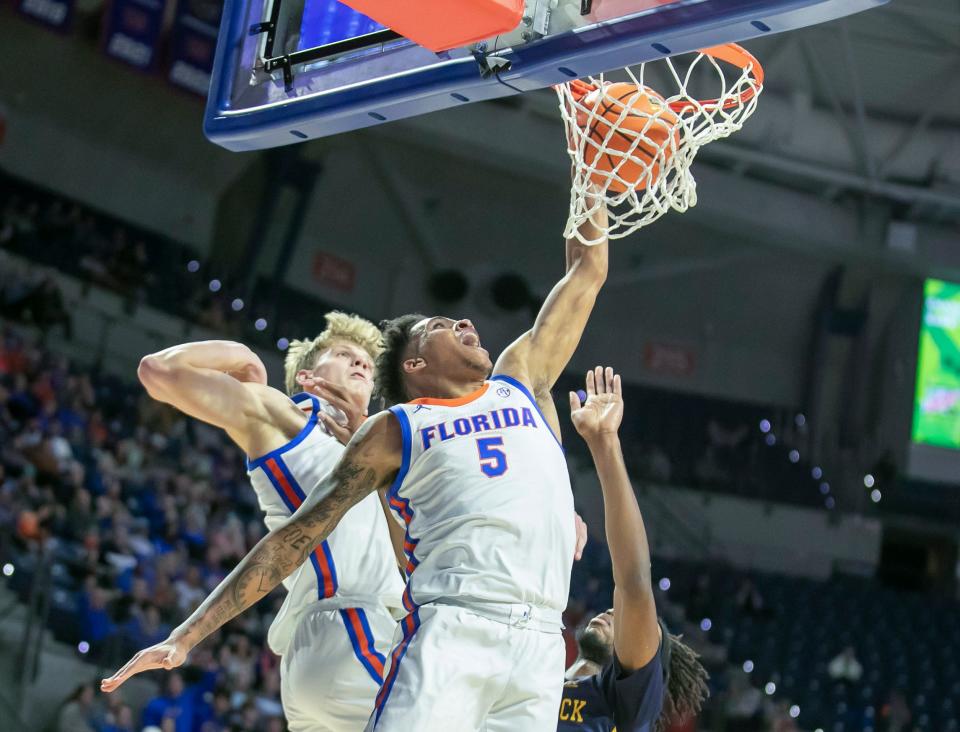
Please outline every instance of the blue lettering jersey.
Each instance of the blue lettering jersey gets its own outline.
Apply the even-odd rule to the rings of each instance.
[[[632,672],[625,672],[616,657],[601,673],[567,682],[564,686],[559,715],[557,732],[648,732],[661,712],[665,690],[661,649],[646,666]]]

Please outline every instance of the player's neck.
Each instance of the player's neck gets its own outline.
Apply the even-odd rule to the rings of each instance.
[[[578,657],[577,659],[566,672],[565,677],[568,681],[597,674],[602,671],[602,667],[591,661]]]
[[[346,397],[349,402],[353,404],[358,410],[362,411],[367,408],[368,404],[362,403],[362,399],[352,392],[346,392]],[[307,389],[306,393],[310,394],[328,403],[329,401],[320,391],[319,389]],[[343,384],[336,383],[336,386],[344,387]],[[308,407],[304,407],[305,411]]]
[[[452,379],[440,377],[434,377],[415,388],[410,390],[412,399],[422,398],[445,399],[458,399],[470,395],[482,388],[485,382],[485,377],[472,377],[468,379]]]

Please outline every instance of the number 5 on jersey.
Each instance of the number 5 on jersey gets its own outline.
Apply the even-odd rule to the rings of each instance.
[[[507,459],[503,445],[503,437],[495,437],[477,438],[477,445],[480,461],[481,471],[488,477],[497,477],[503,475],[507,469]]]

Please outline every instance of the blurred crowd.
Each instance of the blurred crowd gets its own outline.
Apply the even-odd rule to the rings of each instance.
[[[261,518],[245,475],[243,456],[220,433],[149,400],[138,384],[74,364],[54,352],[51,332],[70,339],[73,325],[54,273],[61,271],[122,296],[132,313],[144,302],[254,344],[266,334],[255,332],[230,308],[226,281],[217,293],[208,289],[208,275],[186,247],[158,239],[77,205],[0,177],[0,319],[35,326],[43,337],[36,343],[5,326],[0,331],[0,558],[17,566],[9,584],[24,598],[35,578],[54,589],[49,622],[55,637],[101,668],[113,668],[136,650],[159,641],[194,608],[263,534]],[[627,385],[630,410],[621,430],[634,480],[702,488],[823,506],[824,495],[808,464],[789,455],[807,439],[802,414]],[[265,632],[283,596],[279,592],[199,647],[178,673],[156,674],[157,694],[144,705],[129,706],[124,692],[106,698],[91,685],[79,685],[58,710],[55,732],[175,732],[283,732],[277,659],[265,646]],[[681,729],[775,730],[783,732],[799,729],[790,701],[768,692],[732,650],[746,645],[729,630],[744,621],[769,630],[793,624],[760,584],[736,574],[722,588],[711,582],[712,571],[692,571],[684,583],[676,576],[669,594],[661,583],[657,601],[667,622],[700,652],[711,673],[713,697],[700,720]],[[607,548],[595,538],[574,570],[570,606],[565,616],[569,661],[576,653],[574,631],[594,613],[609,607],[612,590]],[[859,690],[874,669],[857,658],[855,647],[838,643],[819,652],[832,655],[809,673],[842,689]],[[891,685],[878,700],[870,724],[874,729],[913,730],[913,715],[907,696]],[[722,638],[707,622],[717,610],[720,597],[730,612]],[[289,312],[321,312],[323,307],[288,301]],[[557,391],[580,387],[579,377],[565,376]],[[308,332],[290,319],[287,332]],[[582,441],[570,439],[571,451],[582,450]]]
[[[313,323],[304,321],[308,314],[332,309],[317,299],[262,278],[245,282],[246,273],[210,269],[190,246],[154,234],[4,174],[0,170],[0,246],[39,264],[120,294],[131,314],[143,303],[247,342],[273,345],[279,333],[301,333]],[[266,318],[268,325],[264,330],[256,328],[250,313],[256,303],[258,315]],[[238,310],[235,300],[245,301]]]
[[[247,485],[242,455],[221,434],[148,399],[138,385],[77,367],[6,329],[0,347],[0,524],[5,535],[12,535],[22,582],[30,564],[21,555],[48,556],[58,564],[57,587],[73,596],[73,633],[68,618],[60,618],[57,632],[62,639],[84,644],[85,656],[107,668],[123,662],[133,651],[159,641],[204,598],[264,532],[252,492]],[[88,686],[79,687],[61,711],[59,732],[117,732],[151,727],[179,732],[241,730],[279,732],[282,728],[277,659],[264,646],[265,631],[277,607],[277,602],[263,602],[194,653],[189,668],[162,677],[163,691],[143,709],[129,709],[121,694],[103,698]],[[609,557],[604,546],[594,542],[576,571],[567,624],[572,630],[611,601]],[[688,630],[715,672],[723,669],[726,653],[693,624]],[[683,628],[684,610],[667,605],[671,618]],[[572,633],[568,635],[572,657],[575,648]]]
[[[44,325],[62,324],[69,335],[70,322],[49,272],[55,269],[117,293],[125,299],[131,313],[143,302],[243,342],[273,348],[279,334],[305,334],[315,325],[315,314],[332,308],[326,304],[272,281],[258,280],[240,310],[233,309],[243,284],[231,281],[229,273],[209,271],[188,246],[159,237],[0,173],[0,246],[45,267],[25,278],[18,273],[5,278],[0,271],[0,308],[12,318]],[[821,480],[811,477],[811,467],[806,460],[806,425],[787,410],[626,385],[627,395],[634,408],[628,416],[623,430],[634,447],[629,456],[631,471],[637,479],[798,503],[833,508],[833,498],[820,492]],[[766,419],[777,436],[772,446],[757,426]],[[256,312],[265,316],[267,328],[258,330],[249,314],[257,302]],[[558,393],[581,386],[578,375],[570,385],[558,384]],[[794,463],[787,457],[792,448],[800,446],[802,457]],[[216,292],[209,286],[216,279]]]
[[[624,384],[624,397],[631,407],[625,415],[620,435],[631,446],[625,457],[632,477],[639,482],[678,486],[822,508],[834,508],[833,496],[822,492],[822,473],[815,473],[809,461],[809,436],[805,419],[784,408],[751,404],[691,394],[671,392],[636,384]],[[582,376],[564,374],[555,391],[560,394],[581,387]],[[574,452],[589,460],[581,440],[572,436],[563,442]]]
[[[72,334],[72,320],[64,302],[63,296],[54,276],[49,272],[35,266],[14,261],[6,252],[0,249],[0,318],[34,325],[46,334],[59,325],[65,337],[69,339]]]
[[[197,605],[263,534],[261,519],[245,475],[243,456],[220,434],[149,400],[138,385],[81,369],[4,329],[0,341],[0,529],[10,544],[3,550],[8,560],[14,556],[20,581],[29,581],[29,571],[44,558],[55,564],[55,587],[68,598],[57,618],[56,636],[77,644],[89,659],[107,667],[123,662],[131,652],[160,640]],[[193,656],[190,669],[168,678],[164,693],[142,710],[128,711],[121,702],[104,708],[82,687],[62,713],[65,730],[120,730],[152,725],[167,730],[163,720],[176,718],[175,731],[276,730],[280,713],[277,659],[264,646],[264,635],[281,595],[235,622]]]
[[[8,584],[23,595],[45,562],[54,564],[49,581],[55,597],[48,625],[56,636],[100,668],[113,669],[135,651],[163,639],[206,595],[264,533],[260,515],[245,475],[243,456],[222,434],[150,400],[138,384],[75,365],[5,326],[0,334],[0,560],[17,566]],[[812,607],[823,592],[822,583],[808,582],[800,588],[760,583],[729,568],[679,565],[654,557],[658,605],[668,624],[699,652],[711,673],[712,697],[701,718],[675,730],[716,729],[798,731],[793,698],[812,708],[822,692],[799,685],[807,677],[837,684],[830,699],[841,707],[819,710],[822,715],[875,708],[853,700],[878,671],[855,657],[850,631],[829,630],[815,652],[783,645],[788,634],[804,627],[804,638],[828,631],[811,615],[803,626],[791,614]],[[129,706],[124,690],[107,698],[88,685],[79,686],[58,711],[55,732],[283,732],[277,658],[265,646],[265,633],[283,596],[277,592],[199,647],[179,672],[153,675],[158,691],[145,705]],[[595,538],[573,571],[570,606],[565,616],[571,661],[575,653],[574,631],[595,613],[610,606],[613,580],[606,547]],[[919,683],[930,668],[921,667],[908,676],[874,681],[891,685],[872,713],[875,729],[912,730],[910,706],[893,684]],[[797,678],[774,696],[761,682],[781,670]],[[751,645],[771,652],[767,661],[756,655],[758,673],[750,674],[742,656]],[[823,658],[805,670],[790,666],[800,658]],[[862,605],[898,607],[865,596]],[[807,600],[793,600],[802,589]],[[938,619],[924,625],[935,631]],[[875,655],[871,666],[883,667]]]

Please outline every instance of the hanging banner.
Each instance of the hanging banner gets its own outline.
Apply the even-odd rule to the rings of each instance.
[[[655,341],[649,341],[644,344],[643,353],[643,366],[648,372],[677,377],[689,377],[694,374],[696,367],[696,353],[694,349],[688,346],[678,344]]]
[[[353,292],[356,280],[356,268],[350,261],[329,253],[320,251],[315,254],[312,266],[312,275],[314,280],[322,284],[343,292]]]
[[[107,55],[130,65],[142,71],[153,71],[157,66],[165,6],[165,0],[112,0],[105,18],[103,37],[103,48]]]
[[[174,25],[171,32],[171,48],[168,80],[173,84],[205,97],[208,92],[223,4],[222,0],[179,0]]]
[[[18,0],[17,7],[20,13],[50,28],[64,32],[68,31],[72,26],[74,11],[74,0]]]

